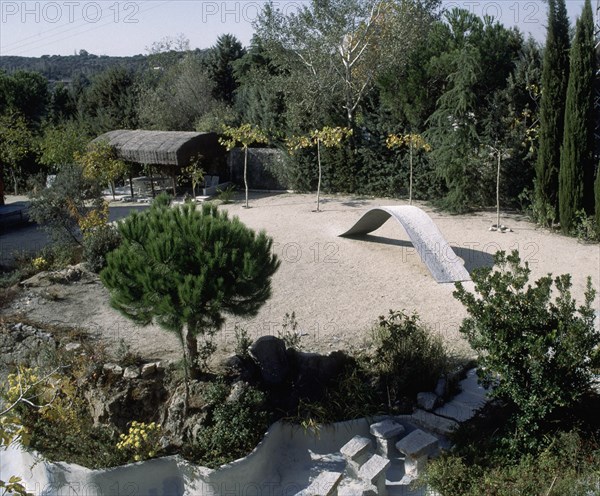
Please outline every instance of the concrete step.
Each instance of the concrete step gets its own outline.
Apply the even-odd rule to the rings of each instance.
[[[476,413],[481,407],[467,404],[454,400],[438,408],[434,412],[435,414],[460,422],[464,422],[474,417]]]
[[[388,496],[425,496],[426,492],[424,488],[412,489],[409,484],[413,481],[413,478],[409,476],[405,476],[404,469],[404,459],[400,457],[391,459],[391,464],[387,472],[386,486],[388,494]]]
[[[417,409],[410,417],[410,421],[414,424],[416,424],[423,429],[443,436],[447,436],[457,428],[459,424],[453,420],[445,418],[423,410]]]

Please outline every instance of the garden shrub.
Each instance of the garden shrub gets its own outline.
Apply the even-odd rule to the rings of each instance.
[[[261,440],[269,424],[269,416],[265,406],[266,399],[264,393],[250,386],[245,386],[237,398],[233,400],[229,398],[230,387],[222,381],[217,381],[209,384],[206,393],[206,398],[209,403],[208,414],[195,444],[187,447],[183,452],[193,461],[212,468],[244,456],[251,452]]]
[[[357,361],[345,367],[341,374],[326,389],[323,397],[316,401],[300,401],[297,414],[293,419],[305,427],[342,421],[380,414],[386,411],[385,404],[377,390],[373,388],[371,378],[368,373]]]
[[[79,220],[84,217],[92,210],[100,209],[102,205],[101,188],[97,182],[85,178],[82,169],[77,166],[63,166],[50,187],[37,190],[31,194],[31,204],[29,208],[30,218],[49,232],[53,240],[59,244],[81,244],[81,236]]]
[[[246,329],[242,328],[237,323],[234,327],[235,346],[234,350],[235,354],[243,358],[249,358],[249,350],[253,343],[252,339],[249,335]]]
[[[548,439],[548,446],[537,455],[525,455],[515,462],[509,459],[503,459],[496,457],[493,461],[489,459],[479,463],[456,453],[445,453],[439,458],[428,463],[426,474],[422,478],[419,484],[426,484],[440,496],[478,496],[482,495],[497,496],[529,495],[558,496],[587,496],[599,493],[600,451],[597,444],[584,440],[579,433],[572,431],[557,434]]]
[[[418,315],[414,314],[410,316],[400,311],[390,311],[389,316],[380,316],[378,325],[373,331],[373,351],[370,358],[371,373],[378,378],[392,402],[403,397],[410,397],[421,391],[429,391],[434,389],[437,381],[446,370],[448,359],[441,338],[431,333],[420,321]]]
[[[106,255],[118,247],[121,240],[119,232],[113,225],[107,224],[94,229],[85,235],[83,241],[83,258],[89,270],[98,273],[107,265]]]
[[[116,448],[121,451],[127,454],[128,460],[136,462],[156,457],[161,450],[160,441],[162,430],[160,425],[154,422],[148,423],[132,421],[129,428],[128,432],[120,435]]]
[[[83,399],[78,395],[75,383],[71,376],[55,372],[46,372],[37,368],[21,368],[9,375],[7,381],[7,387],[2,390],[2,399],[8,404],[14,402],[22,390],[27,391],[27,397],[34,399],[32,404],[22,402],[13,410],[28,433],[29,446],[43,453],[49,461],[67,461],[81,464],[91,468],[105,467],[122,463],[127,460],[113,449],[114,441],[112,431],[106,428],[97,428],[92,426],[92,422]]]
[[[459,329],[479,356],[479,370],[485,383],[495,383],[494,396],[507,400],[514,405],[516,410],[513,420],[516,430],[508,441],[518,450],[534,450],[544,422],[558,409],[572,406],[590,390],[592,378],[592,357],[600,342],[600,334],[594,330],[594,312],[592,305],[595,295],[589,277],[585,297],[585,303],[578,308],[570,293],[571,279],[569,275],[562,275],[552,279],[551,275],[540,278],[533,286],[528,283],[531,271],[527,263],[522,265],[518,252],[514,251],[509,255],[499,251],[495,256],[496,270],[486,268],[475,271],[472,277],[475,287],[475,294],[468,292],[461,283],[457,283],[454,295],[467,308],[468,316]],[[555,298],[553,302],[553,282]]]

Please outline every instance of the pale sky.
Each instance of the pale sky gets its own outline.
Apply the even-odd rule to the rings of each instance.
[[[248,44],[252,35],[252,22],[264,4],[264,0],[97,0],[93,1],[71,0],[44,0],[38,1],[0,0],[0,55],[40,56],[46,54],[72,55],[82,49],[97,55],[131,55],[147,53],[146,48],[167,36],[174,37],[183,33],[189,40],[192,48],[207,48],[214,44],[219,34],[231,33],[237,36],[244,45]],[[507,26],[517,25],[525,33],[530,32],[539,40],[544,40],[546,13],[546,4],[540,0],[443,0],[443,6],[448,7],[457,6],[468,9],[479,15],[486,13],[493,16]],[[308,0],[277,0],[276,5],[285,12],[292,12]],[[581,11],[584,0],[566,0],[572,23]]]

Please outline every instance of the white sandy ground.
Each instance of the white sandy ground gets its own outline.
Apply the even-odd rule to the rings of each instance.
[[[272,296],[254,318],[243,320],[229,318],[215,340],[222,352],[232,351],[235,343],[234,328],[236,321],[247,330],[252,338],[279,332],[285,312],[295,312],[304,345],[307,350],[324,351],[360,346],[370,335],[370,329],[380,315],[386,314],[390,309],[417,312],[431,329],[442,336],[450,349],[463,353],[469,349],[457,330],[466,313],[461,304],[452,297],[453,285],[436,283],[410,242],[402,227],[392,219],[370,235],[360,239],[339,238],[339,234],[351,227],[371,206],[407,204],[399,200],[325,196],[321,213],[315,213],[315,194],[255,194],[251,194],[250,209],[242,208],[242,201],[222,206],[253,229],[265,229],[274,240],[274,250],[282,263],[272,282]],[[583,243],[539,228],[517,215],[504,215],[500,221],[515,231],[508,233],[489,232],[488,228],[495,220],[495,211],[457,216],[442,213],[422,204],[417,204],[429,214],[468,269],[489,264],[495,251],[519,249],[522,259],[528,261],[535,279],[547,274],[572,273],[574,297],[582,303],[587,275],[591,276],[595,287],[600,289],[600,245]],[[29,319],[80,326],[90,329],[103,340],[113,344],[122,339],[145,358],[175,359],[181,356],[176,338],[153,326],[141,329],[109,307],[107,291],[98,283],[57,286],[52,289],[59,298],[56,302],[39,294],[45,290],[30,290],[4,313],[23,312]],[[600,308],[600,299],[596,297],[595,308]]]

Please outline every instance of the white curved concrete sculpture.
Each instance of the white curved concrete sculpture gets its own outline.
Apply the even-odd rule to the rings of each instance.
[[[373,208],[368,211],[356,222],[354,226],[340,236],[345,237],[362,235],[367,234],[379,228],[391,217],[398,221],[406,231],[422,260],[438,283],[444,283],[470,280],[470,277],[461,260],[455,253],[445,239],[429,215],[419,208],[414,206],[383,206]]]

